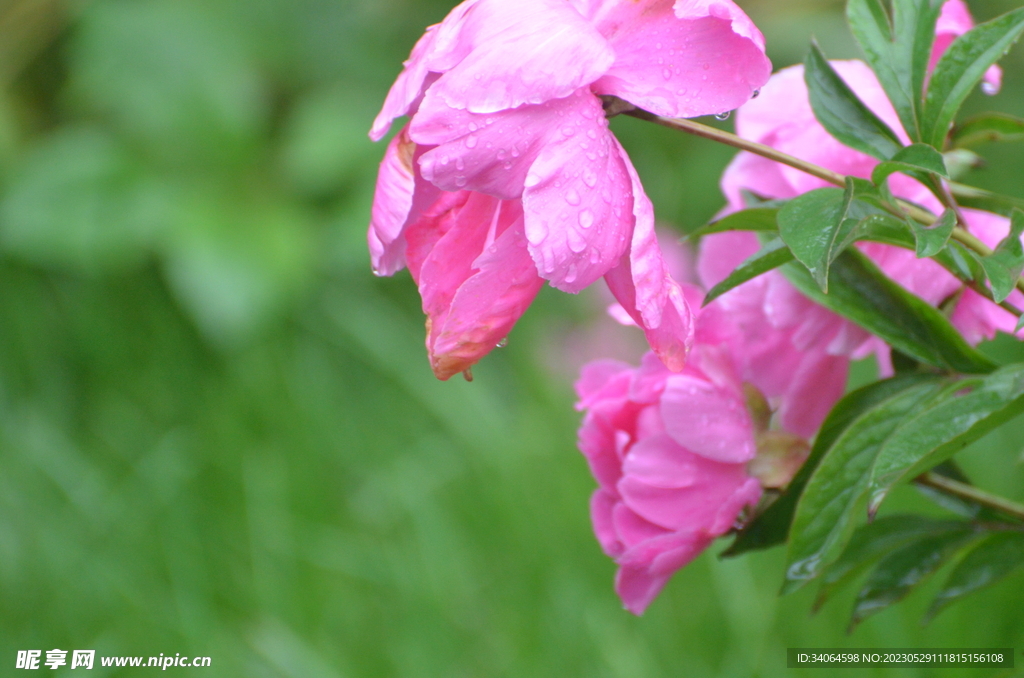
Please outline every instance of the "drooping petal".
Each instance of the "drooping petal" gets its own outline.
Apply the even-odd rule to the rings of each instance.
[[[678,0],[675,5],[670,0],[605,3],[595,20],[599,31],[607,37],[616,54],[616,60],[606,75],[594,84],[594,92],[615,95],[656,114],[674,117],[690,117],[731,111],[746,102],[771,76],[771,64],[765,55],[763,36],[745,14],[730,0]]]
[[[446,59],[435,58],[430,66],[445,74],[426,91],[425,101],[437,96],[449,106],[477,113],[488,113],[515,108],[524,104],[537,104],[567,96],[574,91],[591,83],[605,73],[614,59],[614,52],[597,30],[564,0],[523,0],[513,3],[503,0],[478,0],[466,13],[459,30],[446,51]]]
[[[427,346],[434,372],[442,380],[467,369],[489,352],[505,337],[533,299],[543,282],[537,275],[528,254],[522,227],[522,215],[517,203],[500,201],[480,194],[471,194],[463,206],[453,209],[448,229],[434,245],[419,271],[418,280],[428,327]]]
[[[641,615],[663,588],[674,573],[694,559],[712,543],[712,538],[702,533],[687,532],[669,534],[642,542],[625,552],[617,561],[620,566],[615,578],[615,589],[627,610],[636,615]]]
[[[618,265],[606,273],[605,279],[612,293],[625,310],[644,330],[648,343],[664,364],[672,371],[682,370],[693,336],[693,315],[680,286],[668,273],[655,233],[653,207],[643,190],[636,172],[616,140],[615,144],[623,160],[632,183],[634,225],[628,253],[622,257]]]
[[[631,180],[624,154],[609,130],[599,100],[586,90],[579,90],[570,97],[572,113],[565,116],[556,138],[548,139],[526,176],[523,200],[530,251],[540,274],[559,290],[575,293],[597,280],[617,263],[630,246],[630,237],[633,233],[635,185]]]
[[[590,503],[592,525],[599,544],[606,554],[614,558],[622,554],[625,548],[619,539],[613,523],[613,511],[618,503],[618,499],[614,494],[600,487],[593,493]]]
[[[411,209],[415,187],[413,160],[416,145],[407,137],[407,127],[393,138],[387,148],[379,170],[368,232],[368,242],[373,270],[379,275],[391,275],[404,265],[404,248],[399,239]]]

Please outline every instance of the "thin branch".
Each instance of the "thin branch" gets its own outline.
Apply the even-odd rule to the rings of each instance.
[[[1002,497],[988,493],[973,486],[946,477],[933,472],[926,472],[914,480],[917,484],[935,489],[947,494],[961,498],[992,509],[1012,518],[1024,521],[1024,506]]]
[[[743,150],[794,168],[839,187],[845,187],[846,176],[780,151],[769,146],[742,138],[737,135],[692,120],[666,117],[654,114],[614,97],[606,97],[606,109],[610,115],[623,114]],[[950,237],[983,256],[992,254],[991,248],[958,224]],[[897,200],[900,209],[916,221],[925,225],[935,224],[937,217],[930,212],[903,200]],[[1000,304],[1003,308],[1020,317],[1021,311],[1009,304]],[[1024,278],[1018,278],[1016,287],[1024,292]],[[964,223],[957,206],[956,210],[960,223]],[[946,197],[955,205],[948,191],[944,191]]]

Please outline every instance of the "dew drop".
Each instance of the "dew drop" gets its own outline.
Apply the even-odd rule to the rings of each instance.
[[[591,188],[595,186],[597,182],[597,176],[595,172],[587,166],[583,172],[583,180],[586,185]]]
[[[466,138],[465,142],[465,146],[470,149],[472,149],[476,147],[478,143],[478,139],[475,135],[471,134]]]
[[[450,160],[449,156],[446,155],[442,155],[440,159],[441,165],[444,166],[448,165],[448,164]]]
[[[499,160],[503,160],[506,157],[507,153],[504,149],[499,149],[496,155]]]
[[[498,341],[496,345],[496,348],[504,348],[508,346],[508,340],[506,336],[499,341]]]
[[[671,79],[673,74],[671,69],[667,67],[663,69],[663,77],[667,80]]]
[[[570,265],[564,279],[566,283],[571,283],[575,281],[577,277],[577,268],[575,263]]]
[[[710,63],[703,63],[702,66],[703,70],[709,70],[710,68]]]
[[[460,156],[455,159],[455,166],[457,171],[463,171],[465,168],[465,164],[463,158]]]
[[[460,188],[464,187],[467,183],[466,177],[460,175],[456,177],[455,181],[456,185]]]
[[[566,202],[571,205],[576,206],[581,203],[581,199],[579,193],[574,189],[570,188],[567,192],[564,197]]]
[[[991,82],[986,81],[982,82],[980,88],[983,93],[990,96],[994,95],[998,93],[1000,89],[999,85],[995,84]]]
[[[515,158],[519,157],[520,153],[517,148],[514,145],[511,150],[511,154],[513,158]]]
[[[591,139],[596,139],[598,135],[597,131],[593,129],[589,129],[586,134]]]
[[[566,137],[573,136],[577,130],[570,126],[566,126],[561,129],[561,133]]]
[[[470,122],[468,126],[469,130],[473,132],[477,131],[479,129],[477,124],[474,122]]]
[[[727,112],[720,113],[715,115],[714,117],[718,120],[723,121],[729,119],[730,115],[731,115],[731,111],[725,111]]]
[[[588,209],[583,209],[579,214],[578,219],[580,226],[585,229],[589,228],[593,225],[595,218],[593,212]]]

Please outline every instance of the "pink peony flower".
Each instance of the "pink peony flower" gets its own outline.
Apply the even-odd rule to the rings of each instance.
[[[675,374],[648,352],[638,369],[610,359],[587,364],[576,386],[580,399],[577,407],[587,411],[579,432],[579,445],[599,485],[591,500],[592,522],[600,545],[619,564],[615,589],[629,611],[640,615],[676,571],[691,561],[720,536],[732,529],[745,510],[758,502],[762,487],[784,487],[806,457],[809,440],[843,392],[849,361],[816,348],[802,352],[792,343],[792,333],[772,328],[760,304],[725,307],[717,301],[701,310],[696,320],[695,343],[685,368]],[[683,286],[695,304],[704,293],[692,285]]]
[[[761,96],[738,109],[736,124],[738,134],[840,173],[867,178],[878,161],[837,141],[816,121],[809,102],[801,65],[778,71],[763,89]],[[849,322],[804,298],[777,272],[769,272],[755,285],[749,283],[722,298],[722,304],[737,303],[736,296],[759,296],[774,327],[792,330],[795,343],[803,349],[815,344],[825,345],[829,353],[857,358],[876,352],[884,373],[889,370],[887,350],[880,341]],[[726,212],[744,208],[743,190],[768,198],[790,198],[829,184],[800,171],[748,153],[739,153],[726,170],[721,187],[729,202]],[[956,278],[931,259],[918,259],[912,251],[875,243],[861,243],[857,246],[893,279],[932,305],[937,305],[964,287]],[[969,289],[961,297],[951,319],[971,343],[994,337],[996,331],[1013,332],[1015,317]],[[704,241],[699,262],[703,283],[709,287],[725,277],[733,268],[759,249],[756,237],[746,232],[710,236]],[[905,141],[909,143],[896,114],[870,68],[861,61],[835,61],[831,64],[861,99]],[[963,210],[971,231],[992,247],[1009,232],[1009,221],[1000,216],[974,210]],[[893,175],[888,182],[895,194],[940,213],[943,208],[924,186],[904,175]],[[1017,304],[1024,302],[1024,295],[1015,291],[1010,302]]]
[[[730,0],[522,0],[466,0],[418,41],[374,123],[370,137],[380,140],[396,117],[411,114],[410,123],[391,141],[381,166],[368,238],[374,272],[387,276],[408,265],[420,290],[428,320],[427,347],[435,374],[442,380],[468,368],[504,338],[545,280],[557,288],[574,294],[603,276],[615,296],[644,331],[653,349],[671,369],[681,369],[692,334],[691,312],[665,266],[654,235],[652,207],[625,152],[610,133],[599,95],[615,95],[659,114],[684,117],[728,111],[745,102],[771,73],[760,32]]]
[[[619,564],[615,587],[627,610],[640,615],[663,588],[672,574],[695,558],[717,538],[730,530],[743,510],[756,504],[762,492],[758,481],[747,474],[745,464],[756,456],[753,425],[746,407],[741,385],[725,353],[703,346],[695,349],[682,373],[673,373],[649,353],[638,370],[612,360],[587,364],[576,387],[581,399],[578,407],[588,410],[579,432],[579,444],[599,485],[590,502],[595,533],[603,550]]]

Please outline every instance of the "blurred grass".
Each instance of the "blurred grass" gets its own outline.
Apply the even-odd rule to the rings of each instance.
[[[679,574],[643,619],[623,613],[610,587],[614,568],[591,536],[587,505],[593,482],[574,444],[577,415],[567,378],[549,366],[580,358],[552,352],[600,312],[600,300],[543,292],[503,348],[478,366],[474,383],[434,381],[425,360],[418,298],[407,274],[375,280],[366,262],[364,235],[380,147],[365,138],[370,119],[422,27],[445,16],[448,3],[405,0],[95,0],[85,3],[0,0],[0,458],[0,661],[13,663],[17,649],[96,649],[100,655],[208,654],[216,676],[286,677],[381,676],[782,676],[787,646],[1024,646],[1020,575],[951,609],[925,629],[917,624],[928,598],[919,594],[843,636],[852,590],[810,620],[811,591],[780,599],[781,551],[720,563],[709,553]],[[698,226],[720,207],[716,179],[729,151],[630,120],[614,122],[666,224],[683,230]],[[808,34],[838,36],[840,3],[747,3],[766,31],[777,67],[801,59]],[[1024,499],[1020,421],[976,444],[963,463],[984,487]],[[1020,193],[1021,154],[994,150],[979,182]],[[994,104],[1019,115],[1024,96],[1019,50],[1006,66],[1008,84]],[[849,670],[855,676],[927,676],[921,669]],[[932,510],[910,489],[891,506]],[[830,55],[851,56],[849,38],[836,38]],[[95,668],[100,676],[134,672]]]

